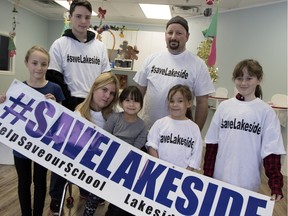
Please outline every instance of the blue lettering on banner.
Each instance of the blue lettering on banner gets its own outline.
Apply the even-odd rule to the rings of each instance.
[[[45,110],[47,112],[44,114],[51,118],[53,118],[54,115],[56,111],[55,107],[53,106],[49,103],[45,101],[43,101],[39,103],[35,109],[35,116],[37,123],[29,119],[26,125],[25,130],[29,136],[30,135],[32,137],[38,138],[42,136],[44,133],[47,127],[47,123],[44,115],[43,115]]]
[[[119,166],[119,167],[111,178],[111,180],[115,182],[116,183],[121,183],[119,182],[123,179],[124,181],[123,186],[127,188],[127,189],[131,189],[132,187],[138,171],[142,156],[139,154],[133,151],[130,151]]]
[[[75,124],[74,124],[72,129],[73,133],[71,133],[65,147],[62,153],[72,159],[75,159],[81,151],[90,140],[96,132],[97,131],[93,128],[89,127],[86,128],[84,132],[83,133],[84,127],[84,123],[79,121],[80,120],[76,120]]]
[[[41,142],[42,142],[48,145],[53,141],[54,142],[53,147],[55,150],[60,151],[64,143],[65,139],[68,135],[68,133],[71,127],[72,121],[73,123],[74,118],[68,114],[63,112],[59,117],[41,140]]]
[[[234,191],[230,190],[226,188],[223,188],[218,202],[215,214],[218,215],[225,215],[226,210],[230,199],[232,199],[232,206],[231,206],[229,215],[240,215],[242,207],[243,201],[243,197],[238,193]]]
[[[257,216],[258,215],[257,213],[257,209],[258,211],[259,207],[264,208],[267,206],[267,201],[260,199],[259,199],[255,197],[249,196],[249,198],[245,214],[246,215]]]
[[[87,167],[92,170],[95,168],[96,164],[91,161],[94,155],[101,156],[102,152],[103,152],[99,147],[103,144],[107,145],[110,139],[104,135],[98,132],[94,138],[92,142],[89,147],[84,156],[80,162],[83,165]],[[114,156],[112,155],[110,156],[112,156],[111,158]]]
[[[218,188],[218,186],[212,183],[209,183],[208,186],[207,191],[204,197],[203,203],[205,203],[205,205],[201,207],[199,215],[200,216],[210,215],[212,206],[214,201],[215,196]]]

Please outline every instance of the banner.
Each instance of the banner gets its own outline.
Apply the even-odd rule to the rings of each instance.
[[[215,215],[219,216],[226,215],[251,215],[272,215],[274,204],[269,197],[228,184],[176,166],[151,156],[117,138],[74,113],[52,100],[46,100],[43,95],[18,80],[14,80],[6,93],[7,97],[6,101],[0,105],[0,141],[4,144],[70,181],[137,216],[172,216],[193,215],[200,216]]]

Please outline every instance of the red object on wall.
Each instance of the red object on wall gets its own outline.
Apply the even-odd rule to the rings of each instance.
[[[213,5],[214,4],[214,0],[206,0],[206,4],[209,5]]]

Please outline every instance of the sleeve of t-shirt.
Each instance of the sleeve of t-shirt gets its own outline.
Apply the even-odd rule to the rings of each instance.
[[[116,122],[116,117],[115,113],[112,113],[108,118],[103,128],[103,129],[112,134],[113,134],[114,127]]]
[[[61,101],[65,100],[65,98],[63,92],[61,88],[58,84],[55,84],[55,92],[54,96],[56,97],[56,101],[59,102],[63,102]]]
[[[151,60],[151,56],[150,56],[146,58],[143,63],[141,69],[137,72],[133,78],[133,79],[138,85],[143,86],[147,86],[147,82],[148,82],[147,78],[149,71],[148,67],[149,63]]]
[[[65,97],[63,100],[68,99],[71,95],[71,94],[69,90],[68,85],[65,83],[63,74],[59,72],[52,69],[48,69],[46,73],[46,79],[50,81],[59,85],[60,86]]]
[[[219,143],[219,131],[220,127],[219,125],[220,117],[219,117],[221,109],[221,102],[214,114],[209,127],[206,134],[205,139],[205,143],[211,144],[215,143]]]
[[[201,134],[200,129],[196,128],[193,133],[194,135],[195,133],[195,141],[193,150],[191,156],[189,160],[189,166],[195,169],[200,170],[201,170],[202,150],[203,151],[202,137]]]
[[[101,71],[102,73],[105,72],[111,71],[111,69],[109,61],[108,54],[106,50],[107,50],[105,44],[103,43],[101,43],[103,47],[102,58],[102,64],[101,68],[102,67]]]
[[[273,154],[279,155],[286,154],[284,147],[279,119],[274,110],[270,109],[267,113],[264,124],[263,125],[261,134],[263,134],[262,137],[261,158],[263,159],[268,156],[268,155]]]
[[[48,69],[58,71],[59,73],[63,73],[63,67],[62,69],[63,61],[63,57],[61,53],[61,48],[58,40],[56,40],[51,46],[49,52],[50,57],[50,61]]]
[[[159,145],[160,141],[159,129],[158,122],[157,120],[152,126],[149,131],[148,134],[147,138],[146,147],[151,147],[156,150],[158,150]]]
[[[201,61],[198,68],[197,69],[197,75],[194,88],[194,92],[195,96],[201,96],[210,94],[216,91],[215,90],[215,89],[207,66],[204,61],[201,60]]]
[[[135,143],[133,145],[138,148],[141,149],[144,145],[145,147],[146,140],[147,142],[147,137],[148,131],[146,127],[144,122],[143,121],[144,126],[142,128],[141,132],[140,132],[135,140]]]

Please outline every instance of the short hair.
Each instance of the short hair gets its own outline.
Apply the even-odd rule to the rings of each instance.
[[[76,6],[85,6],[83,7],[87,8],[88,12],[89,10],[91,14],[92,12],[92,6],[90,2],[86,0],[73,0],[70,6],[70,8],[69,12],[71,16],[72,16],[72,15],[75,10]]]
[[[120,104],[126,99],[130,96],[130,100],[131,99],[135,101],[140,103],[140,106],[142,110],[143,104],[143,96],[141,92],[138,87],[131,85],[133,86],[129,86],[125,88],[124,88],[119,97],[119,102]]]

